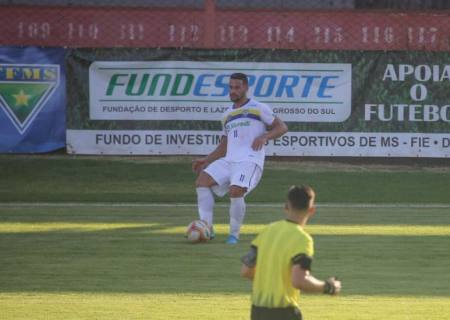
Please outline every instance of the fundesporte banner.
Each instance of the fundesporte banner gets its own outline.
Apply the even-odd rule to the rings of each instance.
[[[76,87],[83,90],[72,91],[69,85],[69,129],[67,133],[68,153],[105,154],[205,154],[213,150],[220,140],[220,120],[224,108],[230,105],[227,85],[230,73],[243,72],[249,75],[249,96],[271,106],[275,114],[288,123],[290,132],[279,139],[269,142],[267,149],[268,155],[300,156],[448,157],[450,153],[450,104],[448,100],[450,70],[445,53],[401,52],[298,52],[255,50],[148,50],[133,51],[133,60],[117,59],[121,49],[111,54],[99,51],[89,65],[79,62],[93,57],[88,50],[75,51],[69,60]]]
[[[168,61],[106,62],[96,61],[90,65],[89,76],[89,87],[90,99],[89,103],[90,119],[95,120],[204,120],[221,121],[221,115],[230,104],[228,83],[230,74],[235,71],[247,73],[249,81],[249,95],[261,102],[276,106],[274,112],[279,113],[283,120],[301,122],[340,122],[347,119],[351,112],[351,64],[295,63],[233,62],[208,61],[204,62],[184,61]]]

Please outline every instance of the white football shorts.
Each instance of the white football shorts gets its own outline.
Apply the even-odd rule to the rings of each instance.
[[[262,176],[262,170],[256,163],[250,162],[230,162],[221,158],[210,164],[204,171],[214,179],[217,184],[211,188],[215,194],[221,197],[228,193],[229,187],[233,185],[248,189],[245,194],[246,195],[251,192],[258,184]]]

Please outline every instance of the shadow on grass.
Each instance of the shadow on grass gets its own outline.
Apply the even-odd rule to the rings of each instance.
[[[190,167],[190,159],[157,163],[148,161],[145,157],[128,161],[121,159],[95,157],[91,158],[66,156],[58,158],[44,157],[25,157],[21,155],[1,155],[0,160],[0,171],[8,187],[0,190],[0,201],[7,202],[15,201],[58,202],[64,201],[99,202],[193,202],[196,198],[194,183],[196,178]],[[331,171],[323,169],[320,163],[315,163],[316,170],[312,171],[295,162],[268,164],[260,185],[249,196],[249,201],[276,202],[285,198],[289,184],[311,184],[317,192],[319,201],[330,202],[379,203],[450,203],[447,190],[450,174],[447,170],[435,171],[399,169],[383,170],[373,169],[349,171],[343,170],[339,166]]]
[[[0,206],[0,222],[37,223],[51,223],[56,222],[77,223],[155,223],[174,226],[188,225],[190,221],[197,219],[197,210],[196,205],[184,206],[126,207],[91,207],[87,206],[73,207],[29,207],[4,207]],[[310,224],[332,225],[424,225],[433,226],[450,225],[450,208],[399,208],[393,207],[389,208],[377,207],[358,208],[332,207],[319,207],[315,216],[311,219]],[[284,218],[283,204],[272,207],[248,207],[245,224],[266,224]],[[221,206],[215,207],[215,222],[222,223],[228,223],[228,206]]]
[[[166,220],[161,225],[92,231],[66,230],[26,233],[0,233],[0,292],[81,292],[126,293],[250,293],[250,284],[239,277],[240,264],[239,257],[247,251],[250,240],[254,238],[254,234],[243,235],[241,243],[233,247],[224,244],[225,236],[219,234],[217,239],[207,244],[195,245],[186,243],[182,234],[164,234],[165,230],[174,225]],[[450,238],[438,236],[417,237],[405,236],[322,235],[315,237],[316,257],[313,266],[313,273],[321,278],[337,274],[343,281],[346,294],[359,295],[402,295],[441,296],[450,294],[450,276],[447,269],[450,264],[449,246]]]

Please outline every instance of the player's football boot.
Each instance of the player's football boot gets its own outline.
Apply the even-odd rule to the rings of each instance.
[[[239,239],[232,235],[228,235],[230,236],[228,237],[226,243],[228,244],[235,245],[233,244],[238,244],[239,240]]]

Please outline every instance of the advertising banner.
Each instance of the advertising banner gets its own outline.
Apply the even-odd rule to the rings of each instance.
[[[327,52],[302,52],[263,50],[142,50],[133,51],[134,61],[117,59],[122,50],[118,50],[112,54],[102,50],[96,51],[95,59],[89,50],[75,51],[68,61],[76,82],[69,87],[69,111],[67,145],[68,153],[105,154],[205,154],[213,150],[220,140],[221,121],[223,110],[231,105],[228,95],[228,84],[230,73],[245,72],[249,78],[249,96],[270,106],[275,114],[289,125],[289,133],[267,144],[267,155],[294,156],[414,157],[450,157],[450,69],[446,53],[357,51]]]
[[[294,156],[323,156],[372,157],[382,156],[389,157],[393,156],[412,157],[437,157],[441,155],[448,158],[450,147],[450,134],[393,133],[370,133],[348,132],[339,133],[311,132],[289,132],[279,139],[270,141],[266,147],[267,155]],[[67,136],[69,153],[77,153],[81,150],[85,154],[116,154],[129,155],[134,154],[165,155],[176,155],[207,154],[214,150],[221,138],[221,133],[217,131],[147,130],[68,130]]]
[[[249,96],[263,103],[279,105],[283,111],[280,117],[284,120],[302,122],[337,122],[346,120],[351,114],[351,64],[289,63],[229,62],[160,61],[138,62],[93,62],[89,71],[90,119],[95,120],[221,120],[221,114],[230,104],[228,83],[231,72],[243,72],[247,74],[249,82]],[[316,112],[307,114],[308,108],[313,108]]]
[[[64,49],[14,48],[0,47],[0,153],[31,153],[46,152],[65,147],[65,115],[66,101],[64,67],[65,55]]]

